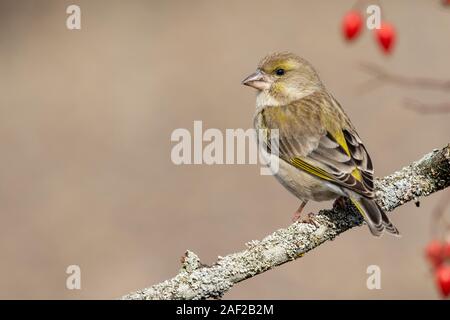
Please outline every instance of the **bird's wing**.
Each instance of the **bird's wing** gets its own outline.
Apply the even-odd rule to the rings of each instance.
[[[267,108],[263,111],[262,116],[265,129],[278,129],[279,140],[278,151],[281,158],[295,167],[334,184],[351,190],[366,198],[374,198],[373,171],[372,163],[365,147],[340,106],[330,107],[329,112],[338,112],[334,115],[344,120],[329,122],[323,114],[323,110],[317,106],[317,97],[310,97],[286,106],[274,108]],[[327,104],[335,103],[331,97],[318,102]],[[268,141],[268,146],[273,148]],[[345,125],[339,125],[340,121]]]
[[[374,198],[373,171],[371,161],[369,156],[363,144],[358,140],[357,135],[345,129],[340,131],[332,133],[328,132],[321,138],[318,147],[305,157],[291,157],[289,162],[294,166],[321,178],[351,190],[367,198]]]

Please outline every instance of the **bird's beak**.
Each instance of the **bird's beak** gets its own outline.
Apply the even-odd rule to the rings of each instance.
[[[248,86],[252,87],[258,90],[266,90],[270,88],[271,84],[271,82],[268,76],[262,71],[258,69],[256,72],[250,75],[242,81],[242,84]]]

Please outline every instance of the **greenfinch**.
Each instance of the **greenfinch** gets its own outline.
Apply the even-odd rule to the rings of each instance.
[[[385,231],[395,235],[399,234],[398,230],[390,221],[385,213],[375,201],[372,161],[355,128],[337,100],[328,92],[312,65],[305,60],[292,53],[273,53],[262,59],[255,72],[243,80],[242,84],[257,89],[256,108],[254,119],[255,129],[267,132],[259,142],[261,148],[269,158],[276,157],[278,168],[274,174],[281,184],[302,201],[297,213],[299,214],[308,200],[323,201],[344,197],[349,198],[366,222],[372,235],[379,236]],[[269,137],[273,129],[278,129],[277,156],[271,152],[273,142]]]

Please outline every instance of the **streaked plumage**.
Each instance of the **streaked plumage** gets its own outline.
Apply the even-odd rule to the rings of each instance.
[[[268,137],[272,129],[278,129],[279,137],[279,152],[280,166],[275,176],[286,188],[303,201],[311,200],[318,201],[329,200],[342,196],[350,198],[365,219],[372,233],[377,236],[385,229],[391,233],[398,234],[397,230],[374,200],[373,167],[368,153],[350,120],[334,97],[327,92],[315,70],[307,61],[290,53],[278,53],[267,56],[259,63],[257,72],[247,78],[243,83],[258,88],[256,112],[254,119],[255,129],[267,129]],[[270,139],[265,138],[261,143],[263,149],[271,150]]]

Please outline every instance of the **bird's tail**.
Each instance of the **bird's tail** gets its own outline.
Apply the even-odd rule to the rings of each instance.
[[[380,236],[383,232],[385,230],[393,235],[400,236],[398,229],[391,223],[389,219],[385,213],[374,200],[369,199],[361,197],[359,198],[354,198],[350,198],[352,202],[364,218],[371,232],[375,236]]]

